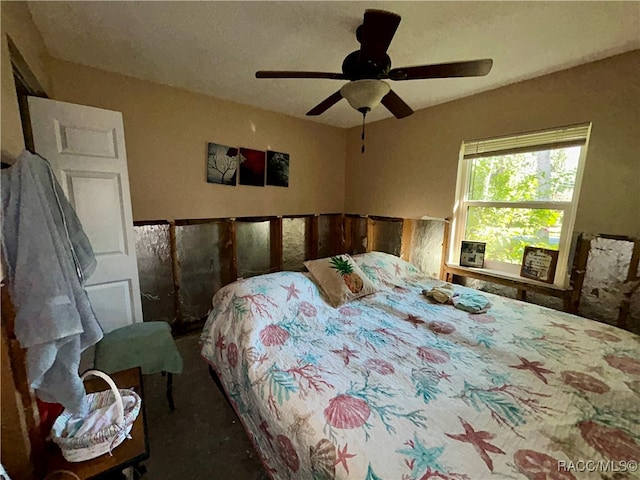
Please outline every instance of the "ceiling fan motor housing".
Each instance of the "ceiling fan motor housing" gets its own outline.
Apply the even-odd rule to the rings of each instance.
[[[360,49],[349,54],[344,60],[342,66],[342,70],[345,76],[350,80],[373,79],[378,79],[387,78],[389,72],[391,68],[391,61],[389,56],[385,54],[377,58],[364,58]]]

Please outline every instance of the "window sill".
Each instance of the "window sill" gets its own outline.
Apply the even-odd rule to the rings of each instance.
[[[447,276],[455,275],[477,279],[513,287],[519,290],[524,290],[535,291],[558,297],[563,297],[566,292],[570,292],[573,288],[543,282],[523,277],[507,272],[484,268],[467,267],[456,264],[448,263],[444,265]]]

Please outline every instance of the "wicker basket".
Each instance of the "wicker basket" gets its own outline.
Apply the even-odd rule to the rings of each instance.
[[[115,401],[117,412],[117,420],[111,424],[90,435],[84,435],[77,437],[64,437],[62,436],[68,421],[73,415],[66,410],[57,418],[51,430],[51,436],[53,440],[60,448],[65,459],[70,462],[80,462],[95,458],[111,451],[127,438],[140,411],[141,405],[141,398],[131,389],[119,389],[108,375],[98,370],[89,370],[82,375],[82,380],[91,375],[101,378],[112,388],[109,390],[88,394],[86,398],[89,405],[88,413],[107,406]],[[133,405],[124,411],[123,396],[131,396],[134,400]]]

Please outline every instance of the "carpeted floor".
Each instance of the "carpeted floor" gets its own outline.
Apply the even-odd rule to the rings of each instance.
[[[267,480],[263,467],[247,435],[235,414],[209,375],[206,362],[199,355],[198,341],[199,333],[179,337],[176,342],[184,360],[184,372],[180,375],[174,375],[174,398],[176,410],[170,413],[165,394],[166,378],[159,375],[144,375],[145,405],[149,432],[150,458],[144,464],[149,470],[142,480]]]

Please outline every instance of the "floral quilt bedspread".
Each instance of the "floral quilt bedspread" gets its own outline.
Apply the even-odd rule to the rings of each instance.
[[[640,337],[616,328],[552,310],[487,294],[493,305],[486,314],[469,314],[450,305],[434,304],[420,293],[443,282],[424,277],[401,260],[364,256],[357,261],[381,291],[334,309],[327,304],[313,281],[303,273],[283,272],[242,280],[219,290],[202,335],[202,355],[216,370],[273,479],[321,479],[400,480],[509,478],[514,479],[638,478],[632,463],[640,460]]]

